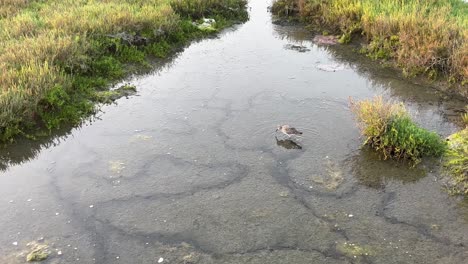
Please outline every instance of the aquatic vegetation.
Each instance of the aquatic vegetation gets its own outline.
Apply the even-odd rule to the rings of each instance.
[[[362,134],[366,138],[365,143],[377,151],[383,154],[385,159],[389,158],[410,160],[414,164],[420,163],[420,157],[429,156],[439,156],[443,154],[446,148],[446,144],[436,133],[428,131],[413,122],[402,104],[390,102],[385,102],[382,97],[376,97],[373,99],[365,100],[357,102],[350,100],[351,111],[354,113]]]
[[[165,57],[192,39],[205,36],[210,33],[198,29],[192,24],[192,20],[201,16],[213,16],[217,22],[215,26],[217,30],[237,21],[245,21],[247,17],[244,0],[144,0],[88,1],[56,0],[45,1],[0,0],[0,142],[11,142],[16,135],[33,136],[40,127],[49,131],[64,124],[79,124],[83,118],[95,112],[95,102],[102,102],[106,94],[102,92],[112,83],[135,70],[135,65],[142,67],[149,67],[148,56]]]
[[[349,256],[347,257],[367,256],[371,255],[372,254],[370,248],[365,246],[361,246],[355,243],[345,242],[337,245],[337,250],[343,254]]]
[[[311,180],[316,183],[319,184],[323,185],[327,190],[332,191],[338,189],[339,186],[343,183],[344,179],[344,177],[342,169],[334,162],[327,158],[327,159],[324,165],[326,173],[322,175],[315,175],[311,177]]]
[[[136,87],[132,85],[125,85],[119,87],[119,88],[111,90],[105,91],[100,91],[96,92],[97,100],[98,101],[102,103],[111,103],[122,97],[127,97],[136,93]]]
[[[366,39],[368,45],[361,50],[374,59],[395,61],[407,76],[425,74],[433,80],[443,76],[448,82],[454,84],[453,89],[463,96],[468,97],[468,40],[468,4],[461,0],[435,1],[436,0],[422,1],[417,0],[399,1],[385,0],[381,1],[363,0],[277,0],[272,7],[273,13],[282,16],[292,16],[299,17],[302,21],[315,27],[319,30],[341,35],[340,43],[348,43],[357,37]]]
[[[468,125],[465,129],[455,133],[448,137],[448,149],[444,157],[444,166],[450,176],[449,186],[451,193],[456,194],[464,195],[468,195]]]
[[[31,252],[26,256],[26,260],[29,262],[33,262],[42,261],[47,259],[51,253],[48,246],[46,245],[34,244]]]
[[[125,168],[125,163],[121,161],[109,161],[109,171],[115,174],[120,174]]]

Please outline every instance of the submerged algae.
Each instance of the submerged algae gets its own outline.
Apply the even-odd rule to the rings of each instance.
[[[361,246],[355,243],[343,242],[345,243],[338,244],[337,246],[337,250],[341,253],[347,256],[352,257],[363,256],[367,256],[372,255],[372,253],[371,249],[367,246]]]
[[[51,252],[50,251],[48,246],[47,245],[43,245],[35,244],[33,247],[31,252],[27,255],[26,259],[29,263],[30,262],[42,261],[48,258]]]

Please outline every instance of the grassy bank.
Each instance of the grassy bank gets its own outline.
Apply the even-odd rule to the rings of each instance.
[[[32,0],[0,0],[0,142],[8,142],[18,135],[33,136],[38,131],[51,130],[65,123],[77,123],[94,112],[96,102],[102,101],[109,84],[126,76],[134,67],[128,66],[149,66],[147,57],[164,57],[189,41],[210,34],[205,30],[201,30],[191,23],[204,18],[214,18],[216,22],[213,26],[215,30],[222,28],[235,21],[245,21],[247,17],[246,0],[50,0],[46,1]]]
[[[365,100],[357,102],[351,100],[350,104],[352,112],[355,114],[356,120],[365,139],[365,143],[377,151],[382,153],[385,159],[390,158],[401,160],[408,160],[414,165],[420,162],[421,158],[425,156],[441,156],[446,151],[446,143],[435,133],[422,128],[413,122],[402,104],[387,102],[380,96],[370,100]]]
[[[448,187],[450,192],[454,194],[464,195],[468,198],[468,113],[465,113],[462,117],[466,127],[465,129],[453,134],[448,137],[448,149],[445,155],[444,160],[444,165],[450,179],[448,183]]]
[[[375,59],[394,61],[408,76],[423,74],[433,79],[442,79],[453,85],[449,88],[468,99],[468,4],[460,0],[449,0],[445,1],[431,0],[405,0],[401,1],[387,0],[376,1],[372,0],[277,0],[274,4],[272,9],[277,15],[295,17],[311,25],[316,29],[339,35],[342,43],[350,42],[354,38],[364,38],[368,44],[360,51]]]

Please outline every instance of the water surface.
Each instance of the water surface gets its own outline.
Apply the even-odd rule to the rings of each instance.
[[[40,142],[21,142],[3,151],[0,179],[0,263],[23,263],[25,258],[17,255],[28,248],[26,244],[41,237],[54,251],[45,263],[156,263],[162,258],[165,263],[465,263],[468,259],[468,207],[444,192],[437,161],[431,161],[411,170],[404,164],[380,160],[376,154],[361,146],[361,139],[348,108],[348,98],[363,99],[379,94],[389,99],[403,101],[419,124],[445,136],[458,129],[451,121],[461,103],[425,86],[400,77],[398,73],[358,56],[348,47],[319,47],[312,43],[312,34],[297,27],[273,25],[267,9],[268,1],[251,1],[251,21],[220,34],[218,38],[204,40],[193,44],[154,73],[129,79],[138,89],[138,96],[119,100],[116,105],[105,106],[93,121],[70,131],[59,131],[57,137]],[[274,132],[278,124],[290,124],[303,131],[305,135],[292,141]]]

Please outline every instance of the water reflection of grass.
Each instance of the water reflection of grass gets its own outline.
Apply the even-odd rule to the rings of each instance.
[[[0,149],[0,172],[7,170],[9,167],[21,164],[28,161],[35,159],[38,154],[44,149],[50,148],[56,146],[62,141],[66,140],[71,132],[71,127],[65,127],[54,131],[50,134],[46,136],[38,138],[37,140],[22,139],[18,139],[16,143],[5,146]]]
[[[358,154],[349,159],[347,164],[349,164],[355,178],[363,185],[368,187],[377,189],[382,188],[390,181],[396,181],[404,183],[410,183],[418,181],[427,175],[426,170],[420,166],[413,168],[409,168],[407,162],[403,161],[387,160],[383,160],[382,156],[369,148],[363,147]]]

